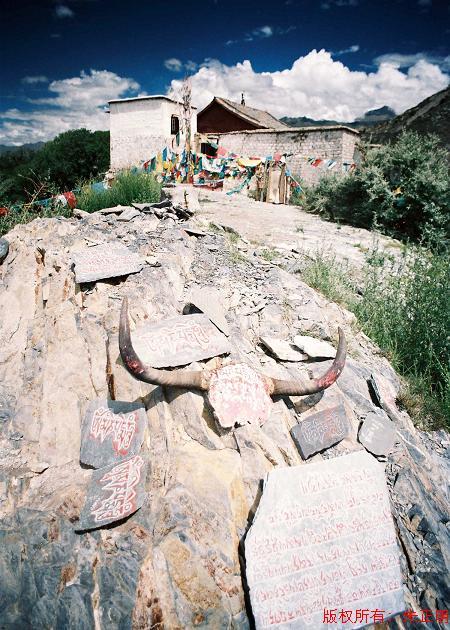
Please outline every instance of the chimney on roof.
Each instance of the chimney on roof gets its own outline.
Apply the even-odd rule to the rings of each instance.
[[[244,93],[241,93],[241,105],[242,105],[246,106],[245,105]]]

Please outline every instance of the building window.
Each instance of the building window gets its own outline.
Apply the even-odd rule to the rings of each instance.
[[[180,127],[179,124],[179,119],[177,116],[173,115],[171,117],[171,134],[174,135],[178,134],[179,132]]]

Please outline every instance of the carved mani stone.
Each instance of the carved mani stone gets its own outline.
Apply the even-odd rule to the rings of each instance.
[[[269,417],[272,405],[272,401],[267,391],[263,378],[251,368],[244,364],[223,366],[212,376],[208,393],[209,402],[220,425],[225,428],[256,422],[262,425]]]
[[[138,254],[133,253],[126,247],[119,243],[107,243],[88,248],[79,252],[73,253],[73,259],[75,263],[75,278],[77,283],[90,282],[102,279],[122,276],[138,272],[143,268],[144,262]]]
[[[136,352],[142,361],[156,368],[180,366],[230,352],[231,347],[227,339],[204,314],[192,314],[173,318],[154,324],[147,324],[137,329],[131,335],[133,346]]]
[[[94,529],[125,518],[132,514],[143,505],[146,494],[145,488],[146,464],[141,456],[135,455],[118,464],[115,464],[93,471],[84,506],[76,529],[81,530]]]
[[[351,428],[345,407],[343,403],[311,415],[303,420],[291,430],[291,435],[303,459],[306,459],[313,454],[330,447],[339,442],[350,434]]]
[[[405,610],[398,550],[383,468],[380,463],[363,450],[355,453],[314,464],[292,467],[277,467],[268,474],[257,513],[245,541],[247,577],[256,629],[275,628],[294,630],[324,630],[332,627],[357,629],[373,623],[372,611],[381,610],[385,619]],[[345,625],[339,615],[341,609],[348,613]],[[338,617],[333,621],[333,611]],[[360,615],[365,609],[367,616]]]
[[[99,468],[121,461],[127,457],[139,453],[143,440],[147,417],[143,405],[139,403],[131,403],[102,399],[98,399],[89,403],[82,423],[80,459],[81,463]]]
[[[392,449],[395,443],[396,433],[393,423],[388,419],[376,413],[372,412],[368,413],[359,431],[358,438],[359,442],[369,451],[375,455],[387,455]]]

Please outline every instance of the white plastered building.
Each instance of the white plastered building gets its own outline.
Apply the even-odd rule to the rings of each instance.
[[[186,139],[183,132],[182,117],[182,104],[164,95],[155,95],[115,100],[109,101],[110,131],[110,167],[112,171],[124,169],[139,165],[148,160],[167,146],[180,153],[184,148]],[[191,126],[191,144],[197,129],[197,119],[196,108],[192,107]]]

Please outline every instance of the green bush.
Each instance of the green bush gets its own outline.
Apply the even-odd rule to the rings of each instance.
[[[156,180],[153,174],[139,173],[133,173],[128,170],[118,175],[111,188],[100,191],[92,190],[89,184],[82,187],[81,192],[77,194],[77,207],[88,212],[94,212],[109,207],[113,207],[119,205],[130,205],[131,203],[158,202],[160,199],[162,186]]]
[[[34,197],[37,190],[41,193],[39,198],[50,197],[54,190],[66,192],[74,189],[79,181],[85,181],[91,178],[97,178],[109,169],[109,132],[103,131],[92,132],[84,128],[63,133],[36,150],[24,148],[12,149],[1,156],[0,165],[0,181],[8,183],[7,188],[0,191],[0,205],[9,207],[14,204],[27,202]]]
[[[366,274],[363,298],[354,304],[354,311],[367,334],[375,340],[382,349],[388,352],[395,367],[404,375],[411,378],[416,385],[421,381],[426,399],[430,397],[439,403],[441,419],[450,418],[450,257],[441,253],[433,253],[421,248],[408,248],[405,252],[401,267],[393,273],[388,273],[386,268],[371,266]],[[428,424],[432,424],[432,419],[428,417]]]
[[[62,192],[73,190],[79,181],[85,181],[105,173],[109,168],[110,155],[109,148],[109,132],[103,131],[92,132],[86,129],[78,129],[65,132],[59,135],[36,152],[29,167],[40,180],[49,180]]]
[[[338,261],[335,256],[327,254],[319,251],[314,259],[310,259],[301,272],[302,278],[310,287],[314,288],[323,294],[330,300],[340,304],[347,305],[351,303],[355,292],[355,288],[352,282],[348,267]]]
[[[439,144],[437,138],[418,134],[414,132],[404,132],[394,144],[372,148],[362,147],[364,158],[361,165],[355,172],[342,176],[334,175],[324,176],[316,186],[306,188],[300,203],[306,210],[320,214],[332,219],[371,229],[376,226],[385,233],[408,240],[421,241],[436,246],[450,237],[449,197],[450,193],[450,182],[447,153]]]
[[[401,263],[394,261],[375,252],[368,252],[363,278],[357,291],[356,284],[351,279],[348,268],[331,257],[321,254],[307,264],[301,274],[304,281],[320,291],[328,298],[341,303],[354,312],[363,331],[377,343],[395,367],[406,379],[408,387],[403,396],[403,402],[416,422],[427,428],[447,426],[450,418],[450,259],[447,255],[417,247],[405,247]]]

